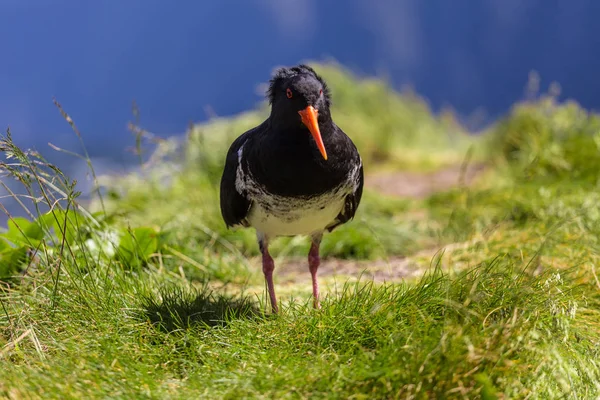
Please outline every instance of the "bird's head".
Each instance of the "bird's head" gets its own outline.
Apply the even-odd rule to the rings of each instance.
[[[281,68],[276,71],[270,82],[268,93],[269,100],[272,106],[271,119],[277,124],[284,127],[303,126],[311,133],[323,158],[327,161],[327,155],[321,135],[320,124],[330,123],[330,95],[328,87],[324,81],[311,67],[303,65],[290,68]]]

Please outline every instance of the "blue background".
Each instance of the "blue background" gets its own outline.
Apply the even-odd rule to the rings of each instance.
[[[304,60],[333,58],[360,74],[386,74],[397,89],[406,84],[428,99],[435,110],[451,105],[463,118],[485,109],[486,122],[504,113],[513,102],[522,98],[530,70],[538,70],[544,90],[552,80],[561,83],[563,97],[574,98],[590,109],[600,106],[600,23],[600,2],[592,0],[429,0],[425,1],[361,0],[243,1],[157,0],[0,0],[0,125],[10,127],[19,145],[32,146],[54,158],[46,142],[77,150],[76,138],[51,102],[54,95],[77,122],[91,155],[105,167],[136,162],[134,156],[125,149],[135,143],[125,124],[132,119],[131,104],[134,99],[141,109],[141,124],[147,129],[162,136],[182,133],[190,122],[207,119],[207,109],[223,117],[255,106],[263,97],[256,87],[267,80],[274,66],[292,64]]]

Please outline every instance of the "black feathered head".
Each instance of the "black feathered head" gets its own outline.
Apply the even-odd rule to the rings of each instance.
[[[285,83],[291,83],[292,79],[304,75],[313,79],[314,79],[320,83],[320,88],[322,91],[328,107],[331,105],[331,96],[330,91],[326,83],[321,76],[316,73],[313,68],[305,64],[301,64],[294,67],[284,67],[277,69],[271,78],[267,92],[267,96],[270,104],[273,104],[278,92],[283,93],[286,91]]]
[[[329,107],[331,103],[329,89],[323,79],[309,66],[302,64],[291,68],[285,67],[277,70],[271,80],[267,93],[269,102],[272,106],[271,113],[271,124],[285,130],[299,126],[309,130],[313,137],[325,161],[327,156],[320,132],[321,127],[332,124]]]

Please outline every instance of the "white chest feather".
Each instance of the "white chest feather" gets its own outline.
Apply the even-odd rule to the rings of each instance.
[[[261,201],[255,201],[247,218],[248,222],[260,232],[270,236],[303,235],[323,230],[328,225],[333,222],[344,206],[344,198],[337,193],[334,193],[308,199],[294,198],[284,198],[277,196],[263,197]]]

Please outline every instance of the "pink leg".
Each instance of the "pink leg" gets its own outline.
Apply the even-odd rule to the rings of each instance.
[[[314,302],[313,304],[314,308],[320,309],[321,308],[319,300],[319,287],[317,275],[318,268],[320,264],[319,248],[322,235],[312,237],[312,242],[309,253],[308,258],[309,269],[311,274],[313,291]]]
[[[269,253],[268,248],[268,242],[265,236],[259,239],[259,245],[262,255],[262,261],[263,271],[267,285],[270,301],[272,308],[272,313],[278,313],[278,309],[273,280],[274,263],[273,259]]]

